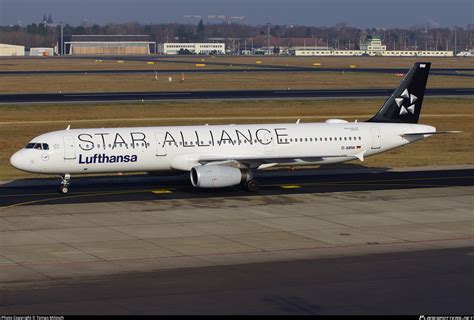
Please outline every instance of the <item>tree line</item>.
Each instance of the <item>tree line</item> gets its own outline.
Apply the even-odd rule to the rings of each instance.
[[[340,49],[358,49],[361,41],[368,35],[378,35],[389,50],[454,50],[455,46],[458,51],[472,49],[472,36],[474,32],[474,28],[464,27],[449,28],[416,26],[408,28],[368,28],[364,29],[353,27],[343,23],[339,23],[334,26],[327,27],[281,25],[270,25],[270,46],[276,46],[277,39],[303,38],[308,39],[308,46],[327,46]],[[72,26],[68,24],[64,24],[64,36],[79,35],[147,34],[150,40],[158,43],[169,42],[200,42],[218,38],[226,39],[228,47],[233,48],[241,47],[250,40],[255,47],[267,45],[267,25],[254,26],[236,23],[205,24],[202,20],[197,24],[181,24],[177,23],[159,24],[144,24],[134,23]],[[0,43],[23,45],[27,47],[50,47],[56,45],[60,36],[60,26],[54,26],[43,23],[33,23],[26,26],[0,26]]]

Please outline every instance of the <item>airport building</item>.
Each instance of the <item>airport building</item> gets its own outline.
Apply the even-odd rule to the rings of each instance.
[[[143,55],[155,53],[156,49],[156,42],[150,41],[149,40],[147,35],[72,35],[69,40],[64,42],[65,50],[65,54],[74,55]]]
[[[376,56],[401,57],[406,56],[435,57],[451,57],[455,54],[451,51],[432,51],[410,50],[386,50],[386,46],[382,44],[380,37],[376,36],[368,36],[365,42],[359,43],[360,50],[339,50],[332,48],[303,48],[299,47],[291,48],[288,51],[290,55],[299,56]]]
[[[171,55],[176,55],[181,53],[202,54],[226,54],[225,47],[225,43],[162,43],[158,45],[158,54]]]
[[[372,36],[368,35],[367,38],[365,42],[360,43],[359,47],[361,51],[380,53],[386,51],[386,46],[382,44],[381,40],[379,36]]]
[[[30,48],[29,55],[32,56],[53,56],[54,54],[54,48]]]
[[[4,44],[0,43],[0,56],[24,56],[25,54],[25,47],[23,46],[14,45],[8,44]]]
[[[422,51],[410,50],[406,51],[400,50],[389,50],[380,52],[376,51],[352,50],[344,50],[326,49],[322,50],[302,49],[290,49],[289,52],[290,55],[299,56],[382,56],[405,57],[413,56],[428,57],[450,57],[454,56],[453,51]]]

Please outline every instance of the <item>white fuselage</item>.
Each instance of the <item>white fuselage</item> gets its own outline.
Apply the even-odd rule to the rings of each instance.
[[[32,139],[30,147],[18,151],[11,158],[12,165],[19,169],[30,172],[50,174],[102,173],[115,172],[148,172],[174,170],[188,171],[199,165],[233,160],[250,164],[250,168],[262,168],[279,165],[323,164],[347,161],[379,153],[422,139],[428,135],[402,136],[407,133],[434,132],[436,128],[425,125],[389,123],[345,122],[346,123],[268,124],[236,125],[212,125],[190,126],[79,129],[64,130],[47,133]],[[42,147],[36,147],[32,144],[41,144]]]

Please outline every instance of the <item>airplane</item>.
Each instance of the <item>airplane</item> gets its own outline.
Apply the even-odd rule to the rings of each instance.
[[[337,163],[358,159],[362,162],[365,157],[381,153],[428,137],[438,133],[434,126],[418,124],[428,76],[431,64],[427,62],[418,62],[413,66],[377,113],[367,121],[351,122],[340,119],[330,119],[322,123],[297,123],[221,125],[139,127],[114,128],[68,129],[43,134],[34,138],[22,149],[13,154],[10,159],[11,165],[20,170],[35,173],[61,175],[59,191],[67,195],[72,174],[127,172],[146,172],[153,173],[171,171],[189,172],[191,185],[200,188],[212,188],[227,187],[242,184],[251,192],[259,191],[259,182],[253,178],[254,170],[283,166],[294,166]]]

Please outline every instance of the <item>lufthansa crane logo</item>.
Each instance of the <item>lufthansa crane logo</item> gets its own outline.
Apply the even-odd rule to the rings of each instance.
[[[409,93],[407,89],[405,89],[402,93],[399,98],[395,98],[395,101],[398,107],[400,108],[399,115],[401,115],[409,113],[414,114],[415,110],[415,102],[418,98],[414,95]]]

